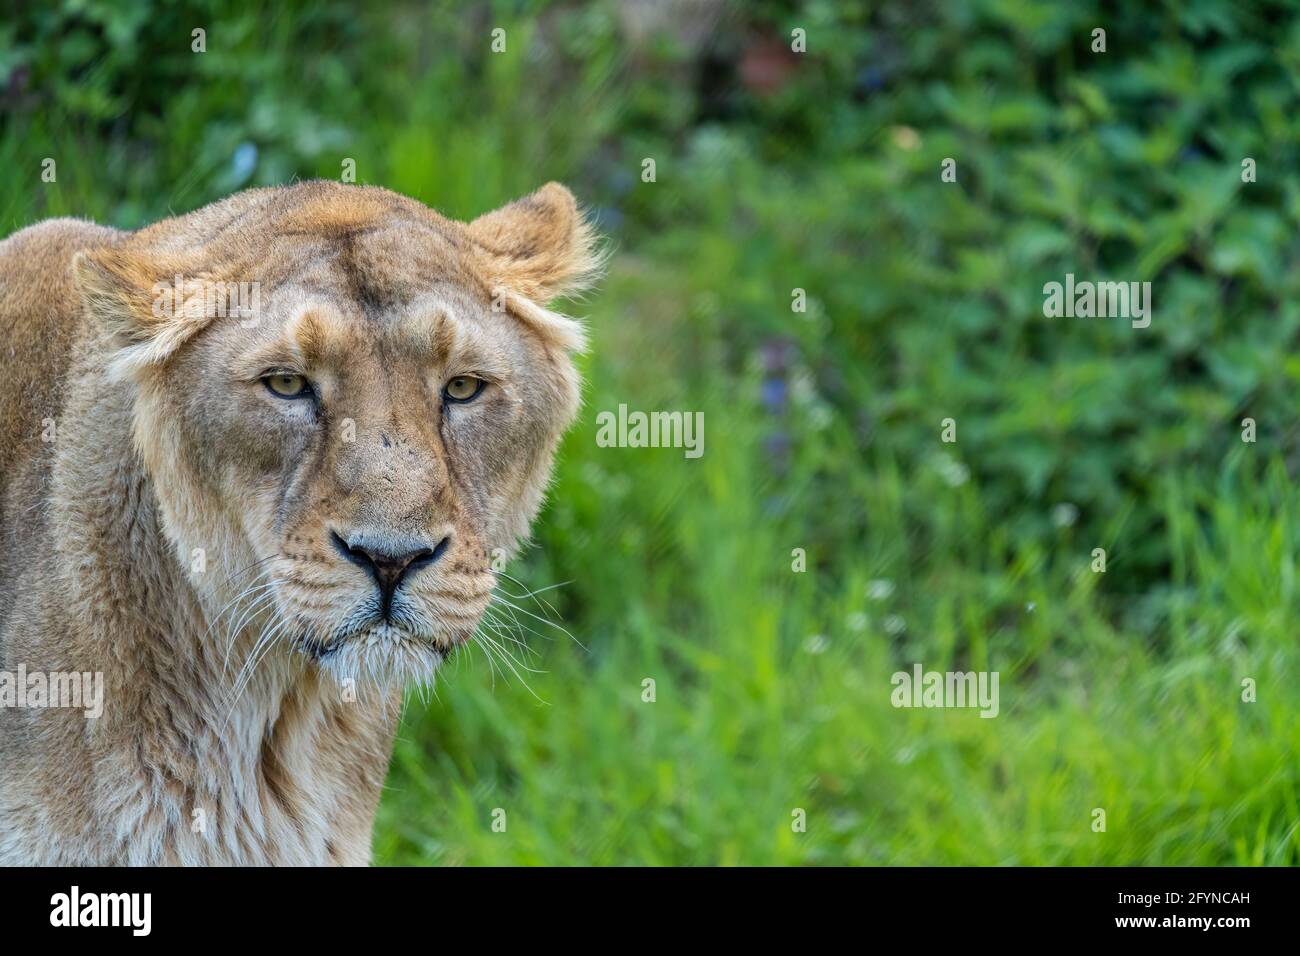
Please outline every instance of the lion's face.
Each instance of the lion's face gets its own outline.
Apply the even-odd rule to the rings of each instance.
[[[152,286],[180,306],[145,332],[130,328],[118,364],[136,382],[137,441],[154,480],[169,536],[208,604],[231,606],[271,645],[292,648],[338,678],[427,679],[449,650],[473,637],[496,582],[493,564],[513,552],[540,504],[556,444],[578,408],[577,377],[568,355],[578,330],[541,303],[590,264],[589,242],[566,191],[554,186],[467,226],[451,223],[393,194],[311,183],[296,204],[264,211],[262,261],[220,262],[210,243],[180,280]],[[255,313],[222,308],[209,291],[215,277],[258,283]],[[111,266],[101,263],[83,284],[92,308],[101,307]],[[170,328],[176,335],[163,355],[158,343]]]
[[[333,266],[324,265],[316,281],[273,291],[265,319],[250,330],[231,322],[212,329],[170,367],[166,382],[187,454],[240,525],[255,560],[264,560],[265,577],[288,643],[339,674],[384,673],[396,660],[416,674],[474,632],[496,579],[489,566],[492,553],[510,551],[532,517],[557,438],[572,416],[576,397],[567,358],[548,353],[541,341],[518,321],[451,287],[370,311],[328,282]]]

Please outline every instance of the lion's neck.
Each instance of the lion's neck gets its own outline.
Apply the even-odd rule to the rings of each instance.
[[[116,840],[108,855],[124,854],[133,862],[367,862],[371,822],[387,766],[399,705],[394,695],[371,691],[354,702],[307,664],[278,648],[258,658],[253,626],[230,630],[202,601],[165,536],[154,489],[132,444],[130,398],[125,388],[96,382],[86,389],[84,415],[76,414],[77,395],[59,442],[51,519],[62,573],[64,629],[44,636],[67,641],[60,658],[103,675],[104,713],[85,734],[98,794],[89,810]]]

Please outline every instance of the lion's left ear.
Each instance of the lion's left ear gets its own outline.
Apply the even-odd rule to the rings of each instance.
[[[552,181],[527,196],[474,220],[466,227],[470,237],[478,247],[478,255],[490,282],[542,305],[556,298],[585,291],[597,280],[604,263],[597,249],[596,233],[579,210],[571,191]]]

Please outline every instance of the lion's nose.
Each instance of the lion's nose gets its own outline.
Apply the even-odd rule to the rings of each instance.
[[[448,549],[451,538],[445,537],[433,547],[402,548],[357,533],[347,540],[332,530],[331,537],[335,546],[345,558],[369,572],[381,592],[382,616],[389,619],[393,595],[401,582],[408,575],[437,561]]]

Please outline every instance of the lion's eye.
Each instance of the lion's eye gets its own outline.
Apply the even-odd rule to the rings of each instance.
[[[310,384],[304,376],[297,374],[285,372],[277,372],[264,376],[262,380],[270,391],[278,397],[288,399],[293,399],[306,397],[311,394]]]
[[[451,379],[444,388],[444,395],[450,402],[467,402],[475,398],[486,385],[486,381],[470,376],[458,376]]]

